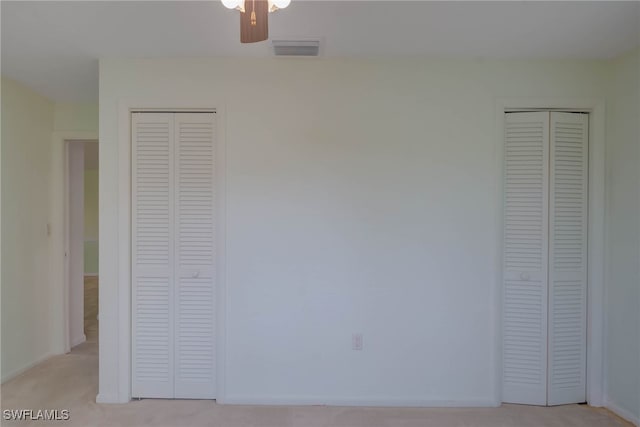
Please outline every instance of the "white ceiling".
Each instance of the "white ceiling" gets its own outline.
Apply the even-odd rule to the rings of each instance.
[[[326,57],[407,56],[494,58],[568,58],[603,59],[612,58],[638,45],[640,40],[640,2],[529,2],[323,1],[293,0],[289,8],[270,15],[270,35],[272,39],[320,37],[322,42],[321,54]],[[269,41],[248,46],[239,44],[239,13],[224,8],[218,0],[198,1],[75,1],[13,2],[1,0],[2,74],[20,81],[46,96],[60,102],[96,102],[98,95],[98,57],[205,57],[220,56],[267,57],[271,55]]]

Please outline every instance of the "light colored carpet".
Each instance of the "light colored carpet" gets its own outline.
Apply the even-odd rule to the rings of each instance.
[[[131,427],[154,426],[176,427],[199,426],[232,427],[321,427],[467,427],[471,426],[484,427],[603,427],[626,426],[630,425],[605,410],[592,408],[585,405],[571,405],[548,408],[518,405],[504,405],[499,408],[365,408],[310,406],[253,406],[219,405],[213,401],[193,400],[164,400],[148,399],[121,405],[96,404],[98,361],[96,343],[87,342],[78,346],[69,354],[54,357],[2,385],[2,409],[69,409],[71,420],[64,422],[11,422],[3,421],[1,425],[26,425],[39,426],[54,424],[58,426],[80,426]]]

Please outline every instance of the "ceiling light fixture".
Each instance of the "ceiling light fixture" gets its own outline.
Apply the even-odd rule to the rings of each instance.
[[[263,41],[268,39],[268,14],[287,7],[291,2],[291,0],[221,0],[224,6],[230,9],[235,9],[240,11],[240,27],[241,43],[251,43]]]

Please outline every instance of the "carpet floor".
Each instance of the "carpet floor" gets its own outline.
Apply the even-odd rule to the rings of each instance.
[[[71,418],[67,421],[1,421],[2,426],[39,426],[50,425],[87,427],[91,426],[126,427],[160,426],[167,427],[207,426],[226,427],[452,427],[616,427],[631,425],[607,411],[583,405],[568,405],[548,408],[522,405],[503,405],[497,408],[378,408],[311,406],[257,406],[219,405],[214,401],[145,399],[119,405],[96,404],[95,400],[98,386],[98,347],[96,342],[89,341],[74,348],[69,354],[52,357],[2,385],[1,389],[2,409],[67,409]]]

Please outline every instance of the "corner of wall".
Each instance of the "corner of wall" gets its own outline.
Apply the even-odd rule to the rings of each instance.
[[[630,422],[636,426],[640,427],[640,416],[629,411],[623,408],[614,402],[608,400],[604,403],[606,408],[620,417]]]
[[[638,309],[640,305],[640,290],[637,285],[640,279],[637,265],[640,264],[640,196],[640,151],[638,142],[640,138],[640,123],[637,119],[640,115],[640,46],[609,62],[607,92],[608,103],[607,146],[606,254],[605,372],[606,394],[604,400],[605,407],[640,427],[640,342]]]

